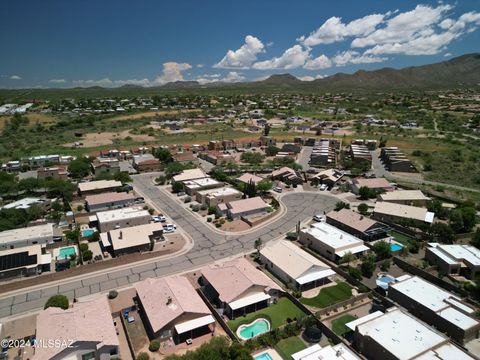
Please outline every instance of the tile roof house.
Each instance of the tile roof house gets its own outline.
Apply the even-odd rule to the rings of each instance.
[[[245,173],[236,179],[239,181],[247,184],[251,182],[253,182],[255,185],[262,181],[264,179],[256,175],[249,173]]]
[[[273,180],[278,180],[282,181],[286,183],[296,184],[300,184],[304,182],[303,181],[302,178],[298,175],[296,171],[288,167],[283,167],[281,168],[273,171],[271,174]]]
[[[387,202],[377,201],[374,209],[372,217],[380,221],[394,223],[404,220],[408,219],[428,224],[432,224],[434,219],[435,214],[429,211],[425,208],[418,207]]]
[[[131,193],[119,192],[109,192],[100,194],[86,196],[85,201],[86,205],[86,209],[91,212],[94,211],[114,209],[124,207],[133,204],[138,197]]]
[[[366,187],[377,192],[393,191],[394,187],[384,178],[356,178],[352,180],[350,185],[351,189],[354,194],[358,195],[361,187]]]
[[[138,300],[145,315],[145,324],[150,337],[153,338],[164,338],[173,337],[177,343],[212,331],[209,325],[216,323],[209,309],[198,294],[193,286],[186,277],[180,276],[172,276],[161,278],[149,278],[140,282],[135,285]]]
[[[369,241],[384,238],[388,236],[387,233],[390,229],[390,227],[380,222],[374,220],[368,217],[348,209],[342,209],[339,211],[332,211],[326,214],[326,223],[336,227],[365,241]]]
[[[264,248],[260,250],[260,260],[270,271],[274,273],[285,283],[292,288],[302,291],[317,287],[326,283],[330,282],[329,276],[336,275],[332,268],[315,257],[306,252],[296,245],[289,241],[282,240],[277,242],[267,244]]]
[[[218,210],[221,212],[226,212],[227,216],[232,219],[236,219],[248,216],[255,215],[266,212],[270,205],[267,204],[262,198],[257,196],[257,197],[250,198],[232,201],[226,204],[222,207],[218,206]],[[223,203],[219,205],[224,205]]]
[[[207,266],[201,270],[203,280],[206,288],[205,292],[211,301],[224,308],[225,313],[231,318],[245,314],[267,306],[277,297],[281,289],[277,284],[261,271],[257,269],[244,257],[217,265]]]
[[[110,356],[118,355],[119,342],[106,296],[100,296],[93,300],[75,302],[71,308],[65,310],[55,307],[51,307],[41,311],[37,318],[36,342],[46,345],[35,347],[35,353],[33,359],[38,360],[61,359],[75,359],[79,358],[90,359],[110,359]],[[66,345],[56,346],[47,346],[49,341],[55,341]]]

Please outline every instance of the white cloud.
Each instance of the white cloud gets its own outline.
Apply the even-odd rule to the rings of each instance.
[[[311,70],[316,70],[329,68],[333,65],[331,61],[327,56],[322,54],[316,58],[310,59],[308,59],[303,67],[306,69]]]
[[[11,77],[10,75],[10,80],[21,80],[22,78],[20,76],[16,75],[12,75]]]
[[[167,62],[163,64],[163,70],[162,74],[157,77],[152,83],[154,85],[162,85],[169,82],[181,81],[185,80],[184,79],[182,72],[190,69],[193,67],[187,63]]]
[[[196,67],[199,68],[203,68],[204,66],[204,64],[197,64]]]
[[[72,83],[74,86],[81,87],[90,87],[94,86],[107,87],[117,87],[129,84],[130,85],[146,86],[150,86],[150,81],[147,79],[142,79],[120,80],[112,80],[108,78],[104,78],[99,80],[73,80]]]
[[[62,84],[66,83],[66,80],[64,79],[53,79],[49,80],[50,83],[57,84]]]
[[[300,45],[295,45],[288,49],[279,57],[275,57],[271,59],[254,63],[252,67],[254,69],[264,70],[267,69],[292,69],[297,68],[303,66],[310,55],[310,50],[304,48]]]
[[[221,77],[221,74],[205,74],[197,77],[196,80],[197,81],[201,84],[206,84],[214,82],[224,82],[231,83],[244,81],[246,79],[245,76],[241,75],[241,73],[234,71],[232,71],[227,73],[224,77]]]
[[[448,52],[443,55],[444,57],[448,57],[452,56],[452,53]]]
[[[341,18],[337,17],[331,17],[320,26],[317,30],[313,32],[307,37],[303,36],[296,40],[301,42],[306,46],[313,46],[321,44],[329,44],[344,40],[345,37],[352,36],[365,36],[373,32],[379,24],[383,22],[385,15],[383,14],[371,14],[353,21],[347,24],[343,23]]]
[[[223,58],[216,64],[212,66],[215,68],[231,68],[246,69],[250,67],[257,59],[257,54],[264,52],[265,47],[263,43],[257,38],[251,35],[247,35],[245,38],[245,42],[239,49],[235,50],[229,50]]]
[[[374,56],[365,54],[361,54],[356,51],[349,50],[336,54],[332,59],[336,66],[340,67],[345,66],[349,64],[358,64],[373,63],[382,62],[387,60],[387,58],[383,57]]]
[[[315,76],[297,76],[298,79],[302,81],[312,81],[317,79],[321,79],[325,77],[325,75],[321,75],[319,74]]]

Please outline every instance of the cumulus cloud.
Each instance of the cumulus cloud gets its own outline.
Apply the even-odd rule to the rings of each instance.
[[[64,79],[53,79],[49,80],[50,83],[57,84],[62,84],[66,83],[66,80]]]
[[[21,80],[22,78],[20,76],[16,75],[12,75],[11,77],[10,75],[10,80]]]
[[[264,70],[267,69],[292,69],[297,68],[303,66],[310,55],[310,50],[301,46],[297,44],[292,47],[288,49],[279,57],[275,57],[271,59],[254,63],[252,67],[254,69]]]
[[[349,50],[347,51],[341,52],[335,55],[332,59],[336,66],[340,67],[345,66],[349,64],[360,64],[373,63],[382,62],[387,60],[387,58],[383,57],[374,56],[365,54],[361,54],[356,51]]]
[[[197,77],[196,80],[197,81],[201,84],[206,84],[214,82],[224,82],[231,83],[244,81],[246,78],[241,73],[234,71],[230,71],[232,72],[228,72],[223,78],[220,74],[205,74]]]
[[[215,68],[231,68],[246,69],[250,67],[257,59],[257,55],[264,52],[265,46],[258,38],[251,35],[246,35],[244,44],[237,50],[228,50],[227,54],[216,64],[212,66]]]
[[[306,69],[311,70],[316,70],[329,68],[332,66],[332,62],[327,56],[322,54],[322,55],[312,59],[312,58],[308,59],[303,67]]]
[[[320,26],[317,30],[313,32],[307,37],[303,36],[296,40],[301,42],[306,46],[313,46],[321,44],[329,44],[343,40],[349,36],[365,36],[373,32],[379,24],[383,22],[385,15],[383,14],[372,14],[352,21],[347,24],[343,23],[341,18],[337,17],[331,17]]]
[[[150,81],[147,79],[142,79],[120,80],[112,80],[108,78],[104,78],[97,80],[73,80],[72,83],[74,86],[81,87],[90,87],[94,86],[107,87],[117,87],[125,85],[150,86]],[[61,81],[56,83],[62,83]]]
[[[181,81],[185,80],[184,79],[182,72],[190,69],[193,67],[187,63],[167,62],[163,64],[163,70],[162,74],[157,77],[153,82],[153,85],[162,85],[169,82]]]
[[[308,76],[310,75],[304,76],[297,76],[298,79],[302,81],[312,81],[318,79],[324,78],[325,76],[326,75],[321,75],[319,74],[315,76]]]

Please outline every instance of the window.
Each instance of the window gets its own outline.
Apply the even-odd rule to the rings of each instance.
[[[90,360],[95,359],[95,351],[93,351],[82,355],[82,360]]]

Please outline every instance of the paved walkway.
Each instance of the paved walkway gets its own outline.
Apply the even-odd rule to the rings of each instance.
[[[254,242],[259,238],[266,242],[279,237],[294,229],[297,223],[311,218],[313,214],[327,212],[333,209],[337,199],[331,195],[319,193],[299,192],[285,194],[281,199],[286,208],[284,215],[272,222],[249,233],[238,235],[223,235],[214,231],[205,225],[189,211],[180,207],[174,200],[151,183],[150,174],[142,174],[134,177],[134,186],[150,201],[171,217],[181,231],[185,231],[194,241],[193,248],[181,255],[150,259],[135,265],[131,264],[126,267],[104,270],[100,273],[86,274],[49,284],[34,286],[20,290],[0,295],[0,318],[8,317],[14,315],[37,311],[42,308],[49,297],[56,294],[63,294],[71,299],[131,286],[134,283],[149,277],[159,277],[196,269],[208,264],[252,251],[254,247]]]

